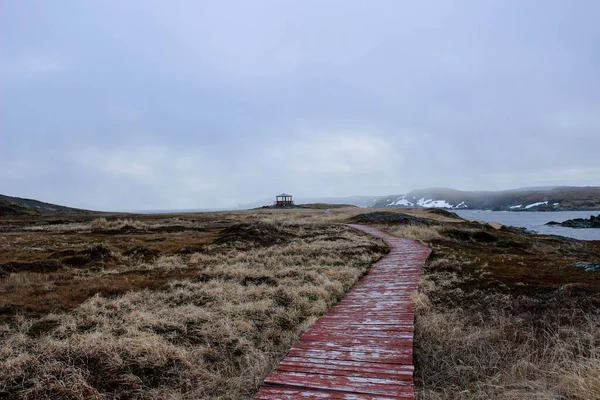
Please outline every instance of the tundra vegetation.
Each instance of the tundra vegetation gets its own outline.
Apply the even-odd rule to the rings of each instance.
[[[308,325],[342,297],[371,264],[388,251],[384,244],[362,233],[342,225],[292,214],[270,215],[240,213],[180,216],[111,218],[52,220],[17,219],[5,224],[0,243],[0,341],[0,398],[62,399],[125,398],[222,398],[239,399],[251,395],[269,372]]]
[[[600,266],[600,241],[580,241],[557,237],[527,234],[515,228],[497,228],[476,222],[459,221],[455,223],[442,223],[426,220],[408,225],[380,222],[379,227],[392,233],[421,241],[433,249],[425,268],[419,291],[414,297],[416,307],[415,346],[415,378],[419,399],[574,399],[591,400],[600,398],[600,270],[589,266]]]
[[[410,210],[378,212],[356,208],[304,209],[283,210],[269,209],[243,212],[166,215],[108,215],[26,216],[3,218],[0,230],[0,398],[62,399],[97,398],[176,399],[180,398],[247,399],[307,326],[334,304],[387,249],[384,244],[339,222],[367,223],[398,235],[422,241],[433,249],[418,293],[413,297],[417,307],[415,349],[417,394],[422,399],[524,399],[533,398],[600,399],[600,272],[578,266],[594,264],[600,259],[600,244],[527,234],[518,230],[465,221],[442,210]]]

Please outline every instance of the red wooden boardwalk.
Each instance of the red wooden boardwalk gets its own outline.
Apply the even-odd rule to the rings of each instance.
[[[368,272],[345,296],[340,302],[319,319],[305,332],[272,373],[267,376],[255,399],[414,399],[412,353],[414,309],[409,296],[417,289],[422,266],[431,251],[417,242],[396,237],[368,226],[350,225],[385,241],[390,248],[390,253],[372,266]]]

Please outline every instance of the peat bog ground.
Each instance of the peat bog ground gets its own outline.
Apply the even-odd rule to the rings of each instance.
[[[311,322],[338,301],[371,264],[388,251],[385,245],[367,235],[342,225],[294,214],[268,215],[253,213],[221,214],[172,216],[135,216],[70,220],[10,220],[2,226],[0,272],[0,377],[0,398],[70,399],[109,398],[220,398],[241,399],[253,394],[266,375]]]
[[[368,224],[397,235],[421,241],[433,250],[416,296],[415,357],[417,396],[422,399],[600,399],[600,272],[587,268],[600,261],[600,243],[529,234],[519,230],[466,221],[442,210],[412,210],[378,211],[353,208],[325,211],[321,209],[259,210],[234,212],[158,215],[100,215],[3,217],[0,227],[0,398],[83,399],[119,398],[144,399],[244,399],[250,397],[302,332],[340,298],[388,248],[381,242],[340,223],[349,222]]]

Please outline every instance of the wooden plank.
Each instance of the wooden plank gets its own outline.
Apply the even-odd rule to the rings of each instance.
[[[304,349],[311,350],[338,351],[343,351],[367,353],[394,354],[404,355],[412,352],[412,348],[410,346],[396,347],[370,344],[366,345],[362,344],[341,344],[334,342],[327,342],[323,341],[315,342],[308,342],[300,341],[291,348],[294,350],[300,350]]]
[[[301,336],[301,340],[308,340],[312,338],[321,338],[325,336],[333,338],[356,338],[389,340],[400,339],[412,339],[413,335],[411,333],[391,331],[334,331],[323,328],[319,329],[315,328],[307,331]]]
[[[369,378],[382,378],[399,380],[412,381],[412,371],[409,373],[402,373],[398,371],[391,370],[389,371],[373,368],[362,368],[325,366],[320,364],[308,363],[303,364],[295,363],[283,362],[278,365],[276,370],[282,372],[282,371],[312,373],[327,375],[336,375]]]
[[[412,354],[393,354],[374,351],[368,352],[359,352],[324,350],[320,349],[306,350],[299,350],[293,349],[287,354],[291,356],[313,358],[320,358],[340,360],[351,361],[364,361],[374,363],[412,364]]]
[[[387,319],[383,318],[377,318],[373,316],[357,316],[354,318],[347,316],[331,316],[327,315],[319,319],[319,321],[322,325],[329,323],[349,325],[362,325],[360,326],[373,325],[398,326],[407,326],[409,327],[414,324],[414,317],[412,316],[404,318],[391,318]]]
[[[341,391],[375,395],[385,395],[394,396],[411,394],[413,391],[412,384],[404,382],[386,379],[350,377],[301,373],[293,372],[282,372],[274,371],[265,379],[265,383],[273,385],[281,385]]]
[[[287,357],[278,364],[277,370],[284,369],[288,367],[300,367],[308,369],[313,368],[333,371],[330,373],[335,374],[339,372],[343,372],[351,375],[354,373],[371,373],[391,375],[399,377],[402,380],[411,380],[414,369],[413,365],[389,364],[380,363],[358,362],[344,361],[338,360],[314,359],[295,357]]]
[[[369,310],[363,305],[353,307],[343,307],[332,309],[331,311],[324,315],[324,317],[331,317],[340,315],[341,316],[345,315],[350,316],[354,315],[361,316],[383,316],[387,318],[397,317],[398,318],[406,317],[411,318],[414,316],[414,310],[407,308],[390,309],[388,305],[386,309],[374,310]]]
[[[372,329],[367,325],[371,325],[358,320],[354,320],[350,319],[338,321],[340,319],[330,317],[326,315],[317,320],[314,324],[318,326],[333,325],[346,325],[350,326],[354,325],[362,327],[365,329]],[[411,328],[413,324],[413,318],[411,318],[406,321],[396,321],[398,322],[390,321],[383,321],[383,323],[377,325],[395,325],[399,327],[407,327]]]
[[[299,357],[288,356],[281,362],[288,362],[306,364],[311,364],[309,363],[331,366],[349,367],[358,368],[371,368],[379,370],[398,371],[410,372],[411,374],[415,367],[411,365],[387,364],[385,363],[375,363],[352,361],[348,361],[325,359],[314,359]]]
[[[337,331],[344,331],[348,330],[361,331],[378,331],[401,332],[406,332],[411,333],[415,330],[413,324],[408,323],[406,324],[384,325],[366,325],[347,323],[323,322],[317,322],[319,328],[325,328]]]
[[[319,336],[317,337],[303,337],[302,342],[308,343],[316,345],[323,344],[332,343],[345,346],[383,346],[387,348],[403,348],[412,347],[412,339],[405,338],[401,339],[393,339],[371,338],[358,337],[338,336],[334,337],[328,336]]]
[[[376,395],[342,392],[327,391],[304,388],[291,388],[268,386],[264,386],[255,397],[255,399],[262,400],[296,400],[300,399],[311,400],[327,399],[342,400],[407,400],[414,398],[411,396],[398,396]]]
[[[289,365],[282,365],[280,364],[275,371],[282,372],[296,372],[314,374],[339,376],[369,378],[377,378],[399,380],[400,375],[379,372],[363,371],[357,371],[341,369],[332,369],[316,367],[312,367]],[[405,380],[411,381],[410,376]]]

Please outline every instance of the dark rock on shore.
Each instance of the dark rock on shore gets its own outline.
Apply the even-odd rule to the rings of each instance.
[[[587,272],[592,272],[596,271],[600,272],[600,263],[592,262],[587,262],[579,261],[574,263],[575,267],[585,268],[583,269]]]
[[[547,225],[555,225],[572,228],[600,228],[600,213],[597,217],[592,215],[589,219],[579,218],[560,222],[552,221],[545,224]]]

